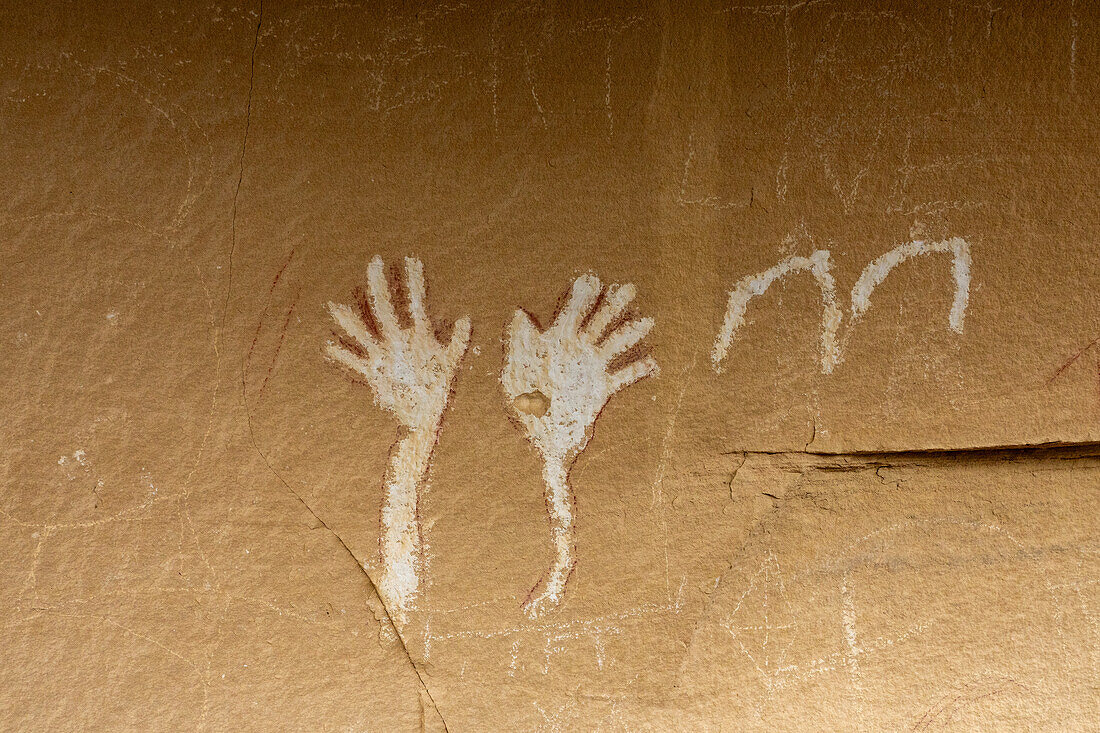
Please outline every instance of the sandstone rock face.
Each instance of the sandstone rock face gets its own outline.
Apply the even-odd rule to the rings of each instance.
[[[0,204],[0,371],[7,389],[0,429],[0,728],[5,730],[694,731],[755,730],[1096,730],[1100,712],[1100,144],[1094,128],[1100,93],[1100,13],[1076,0],[1043,4],[751,3],[265,3],[8,5],[1,9]]]

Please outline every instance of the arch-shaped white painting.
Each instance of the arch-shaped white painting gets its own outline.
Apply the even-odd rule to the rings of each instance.
[[[953,258],[953,274],[955,282],[954,300],[949,315],[949,327],[958,334],[963,332],[964,319],[969,297],[971,256],[969,244],[959,236],[939,242],[913,241],[898,246],[875,259],[864,269],[851,292],[853,321],[863,315],[870,306],[870,297],[874,290],[898,264],[916,256],[934,253],[950,253]]]
[[[809,272],[821,290],[823,306],[821,348],[821,368],[824,373],[831,373],[840,359],[840,348],[837,335],[842,321],[842,312],[837,302],[835,290],[835,281],[831,272],[830,254],[828,250],[816,250],[809,256],[790,256],[765,271],[742,278],[730,292],[722,327],[715,341],[712,353],[712,360],[715,371],[721,372],[721,362],[726,356],[733,340],[744,323],[744,317],[748,303],[751,299],[766,292],[772,283],[794,273]]]

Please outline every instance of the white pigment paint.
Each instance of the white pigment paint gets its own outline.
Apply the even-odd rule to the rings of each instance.
[[[470,319],[457,320],[449,344],[438,343],[426,311],[423,267],[419,259],[405,258],[406,279],[412,327],[401,329],[391,302],[382,259],[375,255],[368,268],[368,288],[372,314],[380,332],[372,334],[359,314],[347,305],[328,303],[329,312],[348,336],[354,348],[332,341],[326,343],[325,355],[364,379],[373,392],[375,403],[395,416],[400,426],[383,481],[385,493],[381,514],[380,552],[382,568],[378,589],[394,622],[404,624],[419,592],[423,561],[423,541],[417,513],[417,501],[426,481],[432,452],[436,444],[454,376],[470,340]]]
[[[744,323],[744,317],[748,303],[752,298],[764,294],[774,282],[794,273],[810,272],[821,291],[823,304],[821,352],[821,368],[824,373],[831,373],[840,360],[840,349],[837,336],[842,320],[842,312],[837,303],[834,279],[831,272],[830,254],[828,250],[816,250],[809,256],[790,256],[765,271],[742,278],[730,292],[723,324],[713,347],[712,360],[716,372],[721,372],[721,362],[726,356],[733,340]]]
[[[637,291],[632,284],[610,286],[601,305],[592,313],[602,288],[599,278],[589,274],[575,279],[568,302],[549,329],[541,332],[525,311],[517,310],[508,329],[505,365],[500,378],[505,393],[528,438],[543,457],[543,473],[554,555],[551,565],[541,582],[542,590],[525,601],[524,610],[532,619],[560,604],[569,577],[575,565],[575,508],[573,494],[568,482],[569,470],[590,439],[591,429],[607,401],[616,392],[659,370],[654,358],[646,356],[611,373],[610,363],[642,340],[654,326],[653,318],[642,318],[619,325],[604,337],[605,333],[625,311]]]
[[[870,308],[870,297],[874,290],[898,264],[916,256],[934,253],[947,253],[952,255],[955,286],[954,300],[949,315],[949,327],[958,334],[963,332],[965,312],[969,301],[971,257],[969,244],[959,236],[939,242],[913,241],[898,246],[875,259],[864,269],[852,290],[852,319],[860,318]]]
[[[849,573],[845,572],[842,578],[841,586],[842,612],[842,623],[846,645],[845,663],[855,692],[860,715],[859,728],[863,728],[862,721],[864,714],[864,691],[863,676],[860,665],[859,657],[862,652],[858,644],[856,629],[857,620],[853,595],[850,588],[849,579]]]
[[[58,465],[64,466],[68,463],[75,461],[80,467],[87,469],[89,468],[89,462],[86,456],[86,451],[83,449],[77,449],[69,456],[62,455],[58,461]],[[75,477],[70,475],[70,481]]]

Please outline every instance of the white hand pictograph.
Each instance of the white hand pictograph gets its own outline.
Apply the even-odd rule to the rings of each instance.
[[[504,390],[529,439],[541,453],[555,559],[540,583],[543,589],[524,603],[524,610],[533,618],[559,604],[574,564],[574,499],[568,481],[569,470],[590,439],[592,426],[611,395],[642,378],[659,372],[654,358],[647,356],[611,372],[609,365],[644,338],[653,326],[653,318],[643,318],[618,325],[603,339],[604,333],[620,318],[636,292],[632,284],[609,287],[605,298],[586,323],[585,319],[599,298],[601,283],[594,275],[576,278],[567,304],[549,328],[543,332],[525,311],[517,310],[509,327],[505,366],[501,378]]]
[[[368,267],[369,308],[378,332],[372,332],[363,316],[350,306],[328,303],[328,310],[349,338],[326,342],[326,355],[364,379],[372,390],[377,404],[395,415],[400,426],[384,479],[385,496],[381,514],[380,548],[382,573],[378,589],[397,623],[404,623],[419,589],[422,541],[417,512],[418,491],[425,480],[456,370],[471,338],[469,318],[457,320],[449,344],[438,343],[426,312],[423,267],[418,259],[405,257],[406,280],[411,328],[401,328],[391,301],[382,259],[375,255]]]

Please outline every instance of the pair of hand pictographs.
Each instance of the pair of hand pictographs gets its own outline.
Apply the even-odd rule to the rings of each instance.
[[[568,302],[545,331],[524,310],[517,310],[508,328],[501,382],[511,410],[542,458],[546,500],[550,517],[553,561],[524,604],[524,612],[534,618],[560,605],[567,581],[575,565],[575,502],[568,478],[570,468],[587,445],[599,413],[614,393],[659,370],[650,355],[617,366],[654,326],[651,318],[630,320],[623,317],[637,290],[630,284],[612,285],[605,290],[596,276],[588,274],[574,280]],[[402,328],[393,305],[382,259],[376,255],[368,265],[368,304],[361,309],[329,302],[328,310],[345,334],[339,340],[326,342],[326,355],[367,383],[378,405],[395,415],[400,427],[385,475],[380,540],[381,573],[378,590],[398,623],[405,622],[419,592],[423,557],[417,505],[457,370],[470,341],[470,318],[459,318],[447,343],[438,342],[426,311],[423,266],[417,258],[404,258],[410,326]]]

